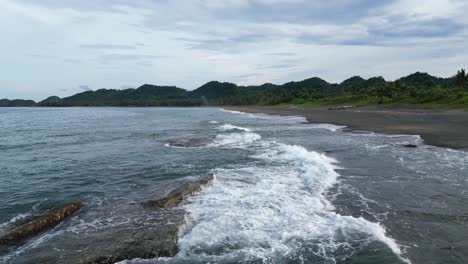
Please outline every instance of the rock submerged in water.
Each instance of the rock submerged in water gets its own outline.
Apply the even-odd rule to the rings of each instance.
[[[49,241],[30,249],[27,254],[21,255],[15,258],[15,263],[21,264],[38,263],[71,263],[108,264],[133,259],[149,259],[163,257],[174,257],[178,251],[177,244],[188,216],[186,211],[176,207],[189,196],[194,194],[213,182],[215,176],[211,175],[182,185],[160,199],[150,201],[142,203],[143,206],[131,206],[121,212],[123,217],[128,217],[128,221],[119,222],[111,225],[106,225],[90,232],[82,232],[76,233],[66,229],[62,234]],[[51,247],[57,250],[50,251]]]
[[[164,197],[160,199],[149,201],[142,203],[143,206],[150,208],[170,208],[174,207],[178,205],[188,196],[192,195],[197,192],[201,191],[201,188],[212,183],[214,179],[214,175],[210,175],[199,180],[200,181],[186,183],[180,187],[172,191]]]
[[[193,182],[188,182],[177,188],[162,198],[141,203],[144,207],[152,209],[159,209],[150,214],[174,214],[170,219],[172,224],[169,225],[161,223],[162,228],[147,230],[138,228],[120,232],[122,236],[117,244],[121,245],[114,247],[113,253],[93,258],[85,263],[92,264],[109,264],[125,260],[138,258],[143,259],[148,259],[162,257],[172,257],[176,255],[177,251],[177,244],[179,237],[179,230],[183,223],[183,219],[186,213],[185,210],[180,209],[174,210],[171,209],[183,202],[185,198],[198,192],[204,187],[212,183],[214,179],[213,174]],[[162,217],[161,220],[167,219],[167,217]]]
[[[167,140],[164,142],[167,146],[179,148],[185,148],[202,147],[207,145],[210,143],[210,139],[206,138],[192,138],[188,139],[173,139]]]
[[[149,214],[161,217],[154,218],[153,227],[145,225],[133,226],[125,226],[115,227],[100,234],[95,234],[87,238],[89,243],[95,243],[96,239],[100,241],[95,247],[96,251],[92,252],[85,252],[88,257],[80,259],[79,263],[98,264],[110,264],[126,260],[139,258],[140,259],[149,259],[163,257],[172,257],[176,255],[177,251],[177,244],[180,233],[180,228],[184,222],[186,212],[183,210],[160,210]],[[115,240],[110,244],[111,239]]]
[[[404,144],[403,147],[410,148],[417,148],[418,146],[414,144]]]
[[[342,110],[346,110],[354,108],[355,107],[351,106],[345,105],[345,106],[329,107],[328,110],[337,110],[341,111]]]
[[[58,209],[53,210],[41,216],[34,218],[30,221],[24,224],[17,227],[11,232],[7,234],[0,238],[0,246],[5,246],[13,243],[18,242],[38,234],[44,231],[57,225],[70,215],[76,212],[81,209],[83,205],[80,201],[76,201],[76,202],[66,205]]]

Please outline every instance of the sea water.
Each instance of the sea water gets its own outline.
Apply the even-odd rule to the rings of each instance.
[[[181,228],[176,257],[145,260],[130,260],[126,263],[466,263],[468,259],[468,153],[425,145],[420,137],[411,135],[384,135],[363,131],[349,131],[344,127],[327,124],[307,124],[303,117],[282,117],[241,113],[210,108],[0,108],[0,234],[7,231],[15,222],[53,207],[77,200],[85,202],[85,209],[55,228],[28,240],[25,244],[0,253],[0,263],[33,263],[39,251],[60,257],[65,264],[68,256],[80,254],[83,245],[70,243],[81,238],[134,223],[152,226],[156,220],[145,210],[140,209],[139,203],[165,193],[185,181],[214,174],[214,182],[173,210],[183,209],[188,213]],[[194,138],[206,143],[190,147],[171,146],[170,140],[190,140]],[[105,240],[108,245],[123,238],[118,233]],[[409,143],[421,146],[414,149],[401,146]],[[66,246],[56,241],[70,241]]]

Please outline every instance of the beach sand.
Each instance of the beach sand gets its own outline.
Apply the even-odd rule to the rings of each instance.
[[[307,118],[308,122],[315,123],[327,123],[346,126],[352,130],[359,130],[390,134],[401,134],[420,135],[426,144],[457,149],[468,150],[468,111],[458,110],[436,110],[414,109],[389,109],[373,107],[356,108],[344,110],[329,110],[325,108],[289,107],[259,107],[250,106],[246,107],[224,107],[224,109],[253,113],[262,113],[274,115],[303,116]]]

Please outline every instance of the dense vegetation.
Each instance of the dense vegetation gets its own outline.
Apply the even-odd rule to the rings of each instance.
[[[24,100],[18,99],[14,100],[2,99],[0,101],[0,107],[26,107],[35,106],[36,104],[34,101],[30,100]]]
[[[79,93],[69,97],[63,98],[52,96],[36,104],[32,101],[20,100],[0,100],[0,106],[145,106],[194,106],[217,105],[306,105],[310,106],[331,105],[352,105],[357,106],[375,104],[379,104],[400,106],[404,105],[426,107],[459,107],[468,108],[468,76],[464,70],[460,70],[455,76],[448,78],[441,78],[418,72],[394,81],[387,81],[381,77],[366,79],[356,76],[348,79],[339,84],[329,83],[316,77],[297,82],[291,82],[280,85],[271,84],[267,83],[259,86],[239,86],[232,83],[210,82],[193,91],[188,91],[174,86],[157,86],[146,84],[136,89],[115,90],[111,89],[103,89]]]

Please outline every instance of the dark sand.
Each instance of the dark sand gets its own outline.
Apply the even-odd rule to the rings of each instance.
[[[275,115],[304,116],[310,123],[327,123],[346,126],[352,130],[359,130],[370,131],[389,134],[401,134],[420,135],[426,144],[457,149],[468,150],[468,111],[458,110],[432,110],[410,109],[382,109],[373,107],[357,108],[345,110],[329,110],[322,108],[280,107],[227,107],[224,109],[253,113],[262,113]]]

